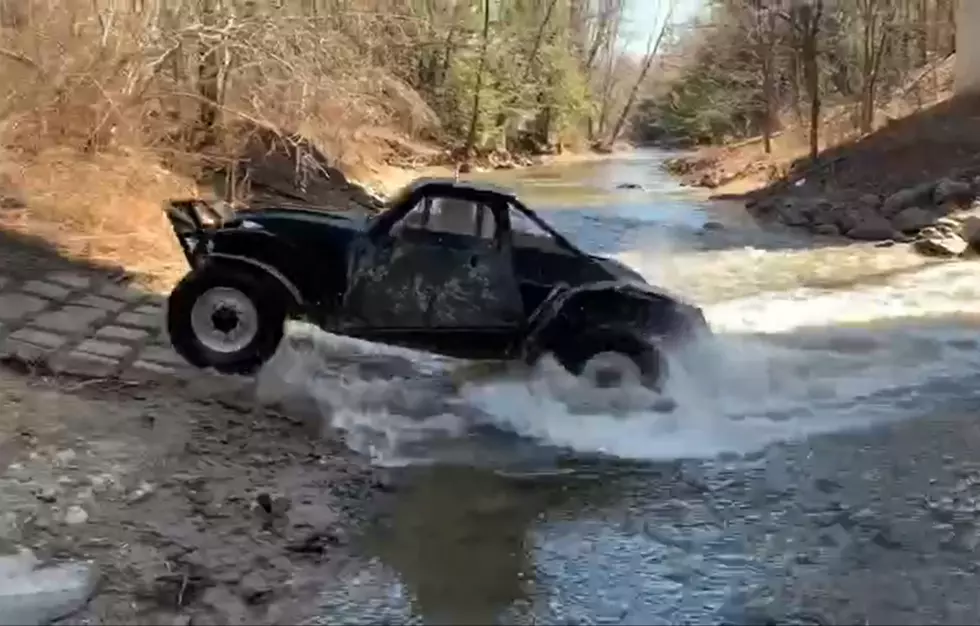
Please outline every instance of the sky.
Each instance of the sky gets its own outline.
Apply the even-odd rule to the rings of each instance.
[[[630,52],[636,54],[643,54],[651,31],[658,28],[666,10],[667,0],[628,0],[627,13],[629,20],[629,30],[624,32],[625,48]],[[678,23],[687,21],[699,11],[702,5],[702,0],[675,0],[677,4],[674,11],[673,22]]]

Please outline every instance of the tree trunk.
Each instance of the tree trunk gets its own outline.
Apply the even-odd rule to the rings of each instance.
[[[816,160],[819,155],[819,136],[821,105],[818,52],[818,39],[823,8],[823,0],[816,0],[813,6],[806,4],[802,5],[799,9],[803,31],[802,52],[805,79],[810,100],[809,123],[809,152],[811,160]]]
[[[198,92],[201,100],[200,105],[198,123],[201,134],[200,140],[205,145],[211,144],[216,138],[216,126],[219,114],[219,94],[220,58],[218,45],[208,45],[203,50],[199,50],[198,77]],[[212,25],[216,22],[217,0],[201,0],[201,20],[206,25]]]
[[[473,108],[469,128],[465,145],[464,152],[468,157],[472,155],[476,140],[478,124],[480,116],[480,100],[487,54],[490,18],[489,16],[490,6],[490,0],[484,0],[483,8],[484,18],[483,22],[482,39],[479,62],[477,70],[473,99]]]
[[[767,12],[765,23],[765,36],[759,38],[762,45],[762,86],[764,111],[763,138],[764,152],[768,155],[772,153],[772,135],[774,131],[775,114],[774,71],[774,53],[775,43],[774,39],[775,25],[775,13],[771,10]]]
[[[654,60],[664,37],[670,25],[674,9],[674,4],[673,0],[668,0],[667,12],[663,22],[658,30],[652,31],[648,39],[646,52],[640,73],[633,85],[623,109],[607,141],[607,147],[612,147],[621,133],[630,112],[635,102],[640,87],[645,79]]]

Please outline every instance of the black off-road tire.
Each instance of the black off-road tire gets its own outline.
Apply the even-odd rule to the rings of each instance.
[[[640,382],[644,387],[660,391],[668,376],[668,365],[665,357],[657,345],[629,330],[610,328],[591,331],[572,337],[566,346],[556,347],[553,353],[558,362],[568,371],[576,376],[580,376],[588,362],[597,355],[608,352],[616,353],[625,356],[636,366],[640,376]]]
[[[221,264],[207,264],[186,275],[169,295],[167,310],[167,325],[172,347],[188,362],[198,368],[213,368],[223,374],[250,375],[259,370],[275,353],[284,335],[284,326],[289,311],[288,296],[277,280],[257,270]],[[253,338],[242,348],[233,352],[217,352],[203,344],[194,331],[191,319],[195,302],[208,291],[218,287],[232,288],[244,294],[251,302],[257,314],[257,330]]]

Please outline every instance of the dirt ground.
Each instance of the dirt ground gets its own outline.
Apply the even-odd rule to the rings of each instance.
[[[192,624],[297,623],[312,609],[318,581],[336,575],[346,560],[352,529],[385,485],[366,463],[350,454],[340,441],[321,432],[317,416],[309,421],[255,406],[248,392],[204,393],[174,386],[45,378],[0,367],[0,548],[29,547],[42,559],[91,559],[102,575],[97,593],[89,605],[64,623]]]

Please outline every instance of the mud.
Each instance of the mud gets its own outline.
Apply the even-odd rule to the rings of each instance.
[[[0,548],[9,553],[20,546],[32,549],[41,560],[94,560],[100,574],[100,587],[89,604],[66,623],[191,624],[293,623],[313,616],[301,614],[324,579],[335,577],[349,558],[350,529],[361,519],[384,483],[374,470],[347,451],[343,444],[319,432],[320,427],[255,404],[247,394],[207,396],[185,388],[37,378],[2,368],[0,378],[0,503]]]

